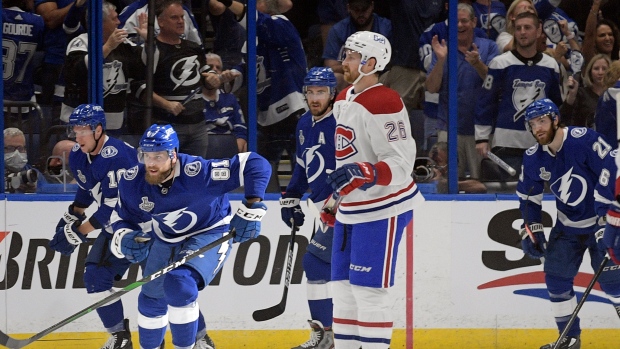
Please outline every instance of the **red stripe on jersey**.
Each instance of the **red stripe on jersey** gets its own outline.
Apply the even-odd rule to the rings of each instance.
[[[334,323],[342,324],[347,325],[353,325],[366,327],[383,328],[389,328],[393,327],[393,322],[365,322],[352,319],[345,319],[334,317],[333,320]]]
[[[395,197],[401,194],[410,190],[415,184],[415,182],[412,182],[409,186],[394,193],[378,198],[372,200],[347,203],[341,203],[341,206],[346,207],[351,207],[369,204],[371,204],[389,199],[390,198]]]
[[[346,99],[347,91],[352,88],[353,88],[353,85],[349,85],[349,86],[342,90],[337,96],[334,102]]]
[[[383,280],[383,287],[387,289],[390,285],[390,281],[394,243],[395,232],[397,223],[396,221],[396,217],[392,217],[389,219],[388,230],[386,240],[386,245],[387,255],[384,261]]]
[[[374,115],[383,114],[395,114],[402,111],[404,109],[404,105],[400,97],[397,92],[380,84],[365,91],[355,98],[355,102],[361,105],[370,113]]]

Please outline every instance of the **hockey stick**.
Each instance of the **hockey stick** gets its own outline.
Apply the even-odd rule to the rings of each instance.
[[[561,342],[568,332],[576,319],[578,313],[583,305],[606,265],[609,260],[609,256],[605,256],[599,268],[593,277],[590,283],[586,289],[577,305],[564,329],[555,343],[552,349],[557,349],[561,346]]]
[[[17,349],[22,348],[85,315],[119,298],[125,294],[149,282],[162,276],[213,248],[227,241],[235,236],[235,230],[233,227],[226,235],[199,249],[194,251],[189,251],[187,255],[180,260],[176,261],[157,271],[145,277],[126,286],[120,290],[115,292],[99,301],[85,308],[31,337],[24,339],[16,339],[9,336],[0,330],[0,345],[12,349]]]
[[[292,226],[290,244],[287,259],[285,279],[284,289],[281,301],[277,304],[271,307],[254,311],[252,315],[253,319],[258,322],[269,320],[281,315],[284,313],[286,306],[288,291],[292,274],[292,270],[294,247],[296,232],[298,228],[291,217],[291,222]]]
[[[496,155],[490,151],[488,151],[487,154],[488,158],[491,160],[507,172],[512,176],[516,175],[516,170],[509,165]]]

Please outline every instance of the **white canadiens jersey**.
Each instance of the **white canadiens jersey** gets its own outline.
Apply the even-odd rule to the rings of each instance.
[[[524,218],[529,224],[541,222],[541,217],[543,193],[546,182],[556,199],[557,219],[556,226],[562,231],[569,234],[583,234],[592,233],[597,221],[597,215],[595,211],[595,198],[594,191],[600,175],[604,171],[606,159],[613,148],[603,138],[600,134],[590,129],[579,127],[566,127],[564,131],[564,139],[561,147],[554,155],[549,151],[547,146],[534,145],[525,152],[523,162],[523,170],[517,186],[517,194],[520,200],[520,209]]]
[[[336,158],[336,169],[347,163],[360,162],[368,162],[372,164],[383,162],[389,167],[391,174],[388,185],[375,185],[365,190],[358,188],[344,197],[337,212],[337,218],[341,223],[349,224],[373,221],[392,217],[413,209],[418,203],[424,200],[411,176],[416,155],[416,146],[412,134],[407,111],[399,95],[393,90],[380,84],[376,84],[359,93],[354,93],[351,86],[341,92],[336,99],[333,111],[337,123],[335,136]]]

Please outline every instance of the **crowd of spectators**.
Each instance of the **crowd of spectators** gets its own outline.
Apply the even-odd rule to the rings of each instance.
[[[348,84],[341,78],[341,48],[349,34],[361,30],[375,31],[390,39],[393,59],[379,81],[399,93],[408,111],[419,157],[427,155],[435,141],[447,141],[448,119],[447,46],[447,1],[371,0],[257,0],[257,13],[247,13],[244,0],[208,0],[206,6],[196,1],[157,0],[156,4],[153,121],[174,124],[181,137],[181,151],[209,158],[209,136],[229,134],[235,151],[246,151],[248,138],[245,114],[258,114],[258,151],[276,168],[284,152],[294,161],[296,121],[307,110],[302,91],[302,79],[312,66],[330,66],[337,75],[339,91]],[[618,24],[620,9],[615,0],[460,0],[458,11],[458,142],[459,178],[485,181],[515,181],[485,157],[491,151],[519,171],[520,156],[535,142],[523,124],[523,109],[533,101],[547,96],[561,106],[561,120],[565,125],[589,127],[608,133],[616,123],[615,104],[618,77],[610,76],[620,55]],[[88,98],[88,57],[86,29],[87,2],[83,0],[3,0],[3,25],[5,125],[40,134],[67,122],[63,116]],[[131,143],[144,131],[146,58],[145,49],[147,1],[108,0],[103,2],[104,108],[110,133]],[[245,28],[248,15],[257,16],[257,111],[247,111]],[[40,135],[28,149],[41,149],[33,163],[50,156],[51,146],[44,147],[36,143]],[[37,102],[43,113],[38,116],[36,110],[23,102]],[[27,117],[16,120],[14,112],[25,108]]]

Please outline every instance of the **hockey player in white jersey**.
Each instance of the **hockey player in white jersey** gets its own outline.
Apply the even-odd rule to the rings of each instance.
[[[304,78],[304,90],[310,110],[303,115],[297,124],[296,137],[296,162],[291,179],[280,201],[282,220],[292,228],[291,218],[297,227],[304,225],[305,216],[300,205],[300,198],[310,188],[309,205],[325,201],[332,193],[331,186],[326,183],[327,174],[335,169],[335,153],[334,137],[336,122],[332,112],[332,104],[336,91],[336,78],[331,68],[313,67]],[[303,265],[307,278],[307,294],[311,317],[309,321],[312,331],[310,340],[292,349],[333,349],[332,313],[331,278],[331,260],[333,233],[333,227],[324,225],[315,231],[303,257]]]
[[[595,232],[603,228],[604,222],[596,216],[594,190],[600,174],[605,173],[605,162],[613,149],[601,135],[590,129],[579,127],[561,127],[558,107],[550,100],[545,98],[534,102],[525,108],[525,123],[538,143],[524,153],[522,173],[517,186],[517,193],[524,222],[521,231],[523,251],[533,258],[544,258],[545,281],[559,333],[563,331],[577,305],[573,284],[585,252],[589,253],[593,269],[597,270],[604,257],[604,251],[597,246]],[[557,219],[547,241],[543,228],[541,203],[546,183],[556,198]],[[620,271],[610,269],[603,271],[598,281],[612,303],[616,307],[620,306]],[[580,349],[580,322],[578,316],[560,344],[559,349]],[[549,343],[540,349],[551,349],[555,343]]]
[[[112,218],[114,233],[110,249],[115,256],[135,262],[145,261],[144,275],[149,275],[174,261],[182,259],[186,253],[204,246],[228,234],[229,226],[236,229],[235,242],[242,242],[256,237],[260,234],[261,220],[268,208],[262,201],[271,172],[270,164],[256,153],[241,153],[229,159],[208,160],[178,152],[179,140],[172,126],[155,124],[147,129],[139,142],[138,158],[141,163],[126,171],[119,185],[119,201]],[[214,345],[206,334],[206,324],[201,319],[197,300],[198,292],[206,287],[221,268],[232,248],[232,244],[229,239],[218,248],[211,249],[200,258],[193,259],[166,274],[144,285],[138,298],[140,348],[158,348],[163,339],[168,325],[172,333],[172,341],[175,348],[214,349]],[[231,220],[231,208],[227,193],[244,185],[245,197]],[[147,243],[139,241],[149,239]]]
[[[416,146],[413,138],[406,108],[397,92],[378,83],[378,73],[384,69],[390,60],[392,50],[389,41],[378,33],[361,31],[353,34],[347,40],[344,47],[343,67],[345,80],[353,85],[339,93],[334,105],[334,114],[337,122],[335,138],[336,146],[336,170],[327,177],[336,195],[343,196],[336,214],[332,258],[332,286],[334,310],[333,328],[336,348],[345,349],[384,349],[390,346],[393,325],[392,298],[387,290],[393,285],[398,246],[404,230],[412,218],[412,210],[423,198],[411,176],[416,153]]]
[[[86,242],[88,233],[101,229],[85,261],[84,283],[88,294],[97,299],[103,298],[111,293],[114,281],[121,278],[131,263],[124,258],[120,259],[111,254],[109,247],[112,231],[109,225],[109,219],[117,201],[118,179],[124,171],[136,165],[137,158],[135,149],[124,142],[106,135],[106,123],[105,112],[100,106],[92,104],[81,104],[70,115],[67,128],[70,137],[74,137],[77,143],[72,149],[69,159],[70,168],[79,187],[73,202],[56,227],[56,233],[50,243],[50,247],[64,255],[70,255],[80,243]],[[119,300],[97,309],[98,315],[111,336],[102,349],[132,349],[131,334],[128,327],[128,320],[124,320],[123,303]],[[98,207],[88,220],[84,211],[94,202]]]

